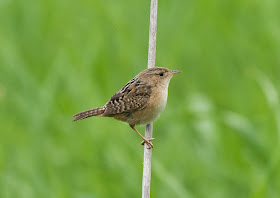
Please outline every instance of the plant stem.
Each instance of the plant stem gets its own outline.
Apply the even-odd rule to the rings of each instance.
[[[155,67],[156,53],[156,43],[157,23],[157,18],[158,0],[151,0],[150,17],[149,38],[149,42],[148,63],[148,68],[150,68]],[[142,191],[142,198],[150,198],[150,194],[151,174],[151,165],[152,153],[152,149],[148,149],[148,147],[146,143],[144,146],[144,153],[143,170]],[[149,123],[151,124],[146,125],[145,133],[145,137],[148,138],[152,138],[153,128],[153,123]]]

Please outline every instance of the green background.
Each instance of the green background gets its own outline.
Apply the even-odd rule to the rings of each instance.
[[[72,115],[80,111],[103,105],[110,97],[128,81],[147,67],[147,61],[150,1],[106,0],[85,0],[77,1],[55,0],[0,0],[0,198],[86,198],[141,197],[143,148],[140,144],[141,140],[127,125],[109,118],[94,118],[72,123]],[[169,88],[169,97],[166,109],[154,126],[155,147],[153,151],[151,197],[158,198],[266,198],[280,198],[280,11],[280,0],[238,0],[233,1],[217,0],[160,0],[158,15],[157,56],[156,65],[184,71],[172,79]],[[144,134],[144,127],[137,128]]]

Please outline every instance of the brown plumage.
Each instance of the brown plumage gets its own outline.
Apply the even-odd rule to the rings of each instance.
[[[135,125],[139,125],[147,124],[153,121],[158,118],[160,114],[164,109],[167,101],[168,89],[169,82],[173,75],[180,72],[176,70],[170,70],[166,68],[160,67],[155,67],[144,70],[131,80],[121,89],[113,95],[110,99],[104,106],[81,112],[73,115],[75,118],[73,122],[94,116],[113,117],[118,120],[128,123],[132,129],[140,135],[143,140],[142,144],[147,143],[150,148],[153,147],[152,143],[148,141],[155,139],[154,138],[148,139],[144,138],[135,128]]]
[[[104,107],[100,107],[96,108],[89,110],[78,113],[72,116],[76,118],[73,121],[73,122],[84,119],[89,117],[96,116],[100,115],[100,114],[104,113],[105,109]]]

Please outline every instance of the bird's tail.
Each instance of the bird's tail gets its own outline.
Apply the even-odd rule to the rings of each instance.
[[[89,110],[78,113],[72,116],[74,117],[76,118],[71,122],[73,122],[84,119],[89,117],[101,115],[103,112],[104,114],[105,108],[106,107],[100,107],[96,108]]]

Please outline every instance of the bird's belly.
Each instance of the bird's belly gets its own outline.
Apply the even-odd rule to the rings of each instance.
[[[167,101],[167,92],[165,93],[161,93],[157,95],[154,95],[154,97],[150,99],[147,106],[143,109],[139,111],[134,112],[131,116],[133,119],[136,125],[144,125],[152,122],[159,118],[159,117],[161,113],[165,108]]]
[[[164,109],[165,105],[160,105],[162,106],[148,106],[145,108],[144,109],[129,113],[124,113],[115,115],[114,118],[121,121],[125,122],[132,125],[144,125],[152,122],[159,118],[160,114]]]
[[[147,113],[144,114],[141,119],[140,119],[138,124],[142,125],[150,123],[158,119],[162,111],[164,110],[165,106],[166,105],[160,105],[162,106],[147,108],[146,111]]]

